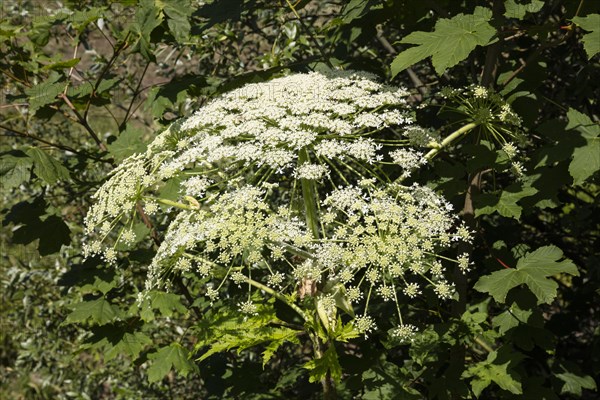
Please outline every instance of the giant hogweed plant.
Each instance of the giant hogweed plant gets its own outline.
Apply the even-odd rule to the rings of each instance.
[[[138,225],[152,227],[158,248],[148,269],[146,284],[138,294],[138,306],[147,308],[152,290],[169,290],[175,278],[197,283],[195,297],[220,304],[221,315],[206,313],[198,333],[197,355],[201,360],[219,351],[265,344],[264,364],[284,342],[300,345],[311,343],[313,358],[303,366],[311,371],[311,381],[322,381],[326,393],[342,375],[335,344],[365,338],[375,331],[385,331],[391,344],[410,344],[423,326],[414,311],[407,313],[408,305],[426,297],[444,303],[458,299],[450,272],[473,268],[468,255],[456,253],[457,242],[471,242],[471,233],[457,215],[451,204],[429,187],[410,180],[440,151],[475,129],[503,147],[512,163],[518,150],[511,142],[520,120],[499,96],[479,87],[444,91],[448,106],[467,116],[462,126],[442,140],[436,133],[416,124],[406,89],[379,84],[371,73],[334,71],[322,73],[296,74],[236,89],[208,103],[189,118],[178,122],[161,132],[144,152],[125,158],[97,192],[85,221],[87,241],[84,247],[85,257],[100,256],[108,263],[116,262],[119,249],[140,242]],[[291,321],[282,321],[273,303],[285,304],[295,315]]]

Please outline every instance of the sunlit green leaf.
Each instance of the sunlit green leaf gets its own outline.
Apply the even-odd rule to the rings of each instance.
[[[120,313],[119,309],[110,303],[104,296],[94,300],[81,302],[75,305],[71,313],[67,317],[66,322],[71,323],[78,323],[88,321],[93,324],[105,325],[118,317]]]
[[[65,167],[57,160],[41,148],[33,147],[28,149],[26,153],[33,159],[34,169],[34,173],[49,184],[54,184],[60,181],[70,180],[70,175],[69,170]]]
[[[558,284],[549,277],[563,273],[578,276],[577,267],[568,259],[561,260],[563,256],[563,252],[555,246],[546,246],[529,253],[518,261],[516,268],[504,269],[485,276],[481,277],[474,287],[478,291],[491,294],[497,302],[504,303],[507,293],[512,289],[525,283],[537,298],[539,303],[551,303],[556,296]]]
[[[517,204],[519,200],[533,195],[537,193],[537,189],[530,187],[525,187],[521,189],[515,185],[514,187],[501,191],[499,195],[490,193],[481,194],[474,198],[474,202],[476,207],[475,212],[476,216],[491,214],[495,212],[505,217],[510,218],[520,219],[522,210],[521,206]]]
[[[149,382],[157,382],[166,376],[173,367],[181,375],[186,376],[191,372],[197,369],[196,365],[189,358],[189,353],[187,350],[177,343],[172,343],[171,345],[160,348],[156,353],[149,354],[148,358],[154,361],[148,369],[148,378]]]
[[[30,112],[34,114],[41,108],[57,101],[57,96],[64,91],[66,84],[59,81],[60,75],[54,72],[48,79],[43,82],[25,90],[25,92],[28,96],[29,108]]]
[[[487,46],[497,31],[489,23],[492,16],[491,10],[483,7],[476,7],[475,12],[469,15],[459,14],[450,19],[440,19],[436,24],[433,32],[414,32],[403,38],[400,43],[419,45],[401,52],[391,64],[392,76],[396,75],[401,71],[418,62],[430,56],[436,72],[440,75],[447,69],[457,64],[466,58],[476,46]]]
[[[337,354],[334,346],[331,344],[320,358],[315,358],[304,364],[304,367],[310,371],[309,380],[311,382],[318,382],[323,379],[329,374],[334,381],[339,382],[341,379],[342,371],[339,363]]]
[[[145,142],[145,134],[143,130],[136,128],[129,124],[123,132],[121,132],[116,140],[108,145],[108,149],[117,161],[121,161],[127,157],[136,153],[142,152],[146,149],[147,145]]]
[[[535,13],[541,10],[544,4],[544,1],[538,0],[529,0],[525,2],[518,2],[515,0],[505,0],[504,5],[506,10],[504,16],[508,18],[516,18],[521,20],[525,17],[526,13]]]
[[[519,378],[517,374],[509,372],[509,367],[514,367],[515,360],[510,360],[501,363],[495,362],[497,358],[497,353],[493,350],[488,356],[486,360],[473,365],[466,370],[463,376],[467,378],[472,377],[471,384],[472,389],[475,396],[479,397],[483,390],[488,387],[491,383],[495,383],[501,388],[515,394],[522,394],[522,384],[514,378]]]
[[[570,372],[565,372],[556,374],[556,376],[564,382],[564,383],[561,389],[561,394],[571,393],[577,396],[582,396],[582,389],[596,390],[596,384],[594,380],[591,376],[587,375],[580,376]]]
[[[576,148],[573,152],[572,160],[569,166],[569,172],[573,178],[575,184],[581,184],[600,169],[600,125],[592,120],[586,115],[574,109],[570,108],[567,115],[569,122],[565,129],[577,131],[585,140],[584,145]]]
[[[584,30],[589,32],[582,37],[582,41],[584,45],[584,48],[588,56],[588,60],[600,52],[600,14],[591,14],[584,17],[574,17],[572,20],[575,24],[579,26]]]
[[[31,158],[25,156],[22,152],[23,156],[17,156],[9,154],[2,155],[0,158],[0,183],[3,189],[7,191],[15,187],[17,187],[22,183],[30,179],[32,162]]]

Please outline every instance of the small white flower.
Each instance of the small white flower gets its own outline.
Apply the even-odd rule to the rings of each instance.
[[[445,281],[441,281],[436,283],[434,287],[434,291],[438,297],[442,300],[444,300],[452,298],[453,294],[455,293],[454,286],[453,284],[449,284],[449,283]]]
[[[459,269],[464,273],[469,272],[471,263],[470,262],[468,253],[464,253],[457,258],[458,264]]]
[[[404,294],[411,298],[414,298],[422,293],[418,284],[416,283],[410,283],[408,284],[407,284],[403,291]]]
[[[279,272],[275,272],[275,273],[269,276],[267,283],[268,286],[272,287],[281,288],[281,286],[285,279],[285,275],[283,273]]]
[[[354,323],[354,325],[359,332],[360,333],[364,333],[366,338],[367,336],[368,338],[368,334],[376,328],[376,325],[373,318],[372,317],[365,314],[365,315],[360,316],[355,318]]]
[[[125,229],[127,230],[124,230],[121,236],[121,241],[126,244],[129,245],[135,242],[136,238],[136,235],[134,231],[130,229]]]
[[[250,300],[247,301],[239,303],[238,304],[239,311],[245,314],[254,315],[258,315],[257,309],[258,310],[257,306]]]
[[[298,167],[294,173],[294,176],[297,178],[311,180],[320,180],[324,177],[329,176],[329,170],[326,165],[304,163]]]
[[[396,339],[402,342],[413,342],[415,335],[418,330],[418,328],[413,325],[409,324],[402,324],[392,330],[391,335]]]
[[[484,87],[480,86],[474,86],[472,90],[473,94],[474,97],[483,99],[487,98],[488,94],[488,90]]]

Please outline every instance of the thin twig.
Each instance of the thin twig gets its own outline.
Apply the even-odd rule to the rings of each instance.
[[[428,91],[426,86],[420,79],[413,69],[409,67],[405,70],[407,74],[411,80],[414,86],[419,92],[421,96],[413,96],[415,101],[421,101],[423,96],[426,96]],[[393,56],[398,54],[397,50],[395,49],[383,35],[382,29],[378,25],[377,30],[377,38],[381,45]]]
[[[124,117],[122,122],[119,127],[119,131],[123,130],[130,117],[130,114],[134,103],[137,96],[141,93],[140,88],[144,77],[150,65],[150,62],[147,62],[141,75],[137,85],[134,91],[133,90],[133,95],[130,103],[127,109]]]
[[[302,27],[316,45],[320,52],[324,62],[332,69],[334,68],[322,45],[310,29],[306,25],[296,10],[293,4],[288,0],[286,2],[299,22]]]
[[[71,102],[66,94],[62,93],[64,94],[59,95],[71,110],[77,118],[78,122],[83,126],[93,139],[102,151],[107,151],[106,145],[102,142],[84,117],[82,116]]]
[[[13,134],[24,138],[28,138],[45,144],[49,146],[73,153],[83,157],[106,163],[113,163],[109,160],[103,159],[89,154],[84,152],[79,151],[69,146],[57,143],[52,142],[35,135],[26,132],[18,131],[14,129],[0,124],[0,128],[5,130]],[[5,135],[8,136],[13,136],[11,135]]]
[[[100,84],[104,78],[104,77],[116,60],[119,55],[121,51],[128,47],[129,43],[127,41],[130,33],[127,33],[126,37],[114,51],[110,59],[101,72],[93,88],[85,107],[84,117],[87,121],[87,115],[88,115],[92,100],[96,94]]]

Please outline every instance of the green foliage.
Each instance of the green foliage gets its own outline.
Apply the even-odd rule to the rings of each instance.
[[[476,7],[474,14],[459,14],[450,19],[441,19],[436,23],[434,31],[430,33],[424,32],[414,32],[402,39],[400,43],[414,44],[418,46],[403,51],[395,58],[391,66],[393,76],[410,66],[428,57],[432,57],[432,63],[437,73],[442,74],[447,69],[456,65],[467,57],[476,46],[487,46],[496,33],[495,29],[489,24],[492,14],[490,10],[484,7]]]
[[[69,170],[58,161],[42,149],[33,147],[26,151],[26,154],[30,156],[33,160],[34,170],[35,174],[49,184],[54,184],[62,180],[70,180],[70,175]]]
[[[584,17],[574,17],[572,20],[575,24],[579,26],[584,30],[590,32],[582,36],[582,41],[587,54],[589,59],[590,59],[594,56],[600,52],[600,39],[599,35],[600,29],[599,30],[600,22],[600,14],[591,14]]]
[[[515,0],[507,0],[504,5],[506,10],[504,16],[508,18],[516,18],[520,20],[524,19],[527,13],[536,13],[542,9],[544,2],[540,0],[532,0],[523,4],[519,3]]]
[[[24,91],[28,96],[29,110],[33,115],[41,108],[57,101],[57,96],[64,91],[66,86],[64,82],[60,82],[60,74],[54,73],[49,76],[46,80]]]
[[[197,370],[196,365],[188,359],[190,358],[189,352],[178,343],[173,343],[167,346],[162,347],[156,352],[151,354],[147,357],[154,361],[148,370],[148,378],[150,382],[157,382],[166,376],[173,367],[176,371],[186,377],[189,373]]]
[[[574,184],[581,184],[600,169],[600,125],[592,121],[588,116],[570,108],[567,114],[568,124],[565,130],[572,130],[578,133],[585,141],[583,146],[578,146],[573,152],[572,160],[569,166],[569,171],[574,180]]]
[[[518,260],[516,267],[494,272],[490,275],[481,277],[474,287],[478,291],[488,293],[497,301],[503,303],[509,291],[518,286],[525,284],[537,298],[539,303],[551,303],[557,295],[558,282],[548,278],[560,274],[579,275],[577,268],[569,259],[563,259],[563,252],[554,246],[545,246],[527,254]]]
[[[491,214],[495,212],[504,217],[510,218],[514,218],[518,220],[521,218],[522,207],[517,203],[522,199],[533,195],[537,193],[537,189],[530,187],[523,187],[517,184],[514,184],[499,192],[499,195],[491,193],[484,193],[475,198],[476,209],[475,214],[477,216]]]
[[[136,128],[129,124],[124,131],[120,133],[117,139],[108,145],[109,152],[113,155],[114,159],[118,162],[133,154],[143,152],[147,146],[144,142],[144,131]]]
[[[317,382],[323,379],[327,379],[330,377],[336,382],[340,382],[342,375],[342,370],[338,360],[338,357],[334,346],[329,346],[329,348],[324,352],[322,356],[311,360],[303,366],[310,371],[310,375],[309,382]]]
[[[226,350],[237,349],[238,354],[243,351],[252,347],[263,344],[267,346],[262,354],[262,363],[264,367],[282,345],[286,342],[299,343],[297,336],[299,331],[279,325],[283,323],[275,315],[275,310],[269,306],[258,308],[256,315],[248,317],[237,313],[219,316],[216,321],[209,318],[202,321],[199,332],[201,339],[196,346],[196,351],[208,345],[210,347],[199,358],[200,362],[215,354]]]
[[[518,395],[523,393],[521,383],[517,380],[520,378],[517,374],[511,375],[509,368],[512,368],[521,361],[516,356],[505,362],[498,360],[498,353],[495,351],[489,353],[486,360],[473,365],[462,376],[468,378],[473,378],[470,383],[474,394],[478,398],[481,394],[483,390],[493,383],[497,385],[502,389]]]
[[[21,151],[15,155],[9,153],[2,156],[0,166],[0,174],[2,186],[5,190],[9,190],[20,185],[22,183],[28,180],[31,174],[32,160],[23,153]]]
[[[557,375],[555,376],[564,382],[564,384],[561,389],[561,394],[571,393],[578,396],[582,396],[582,389],[596,390],[596,384],[594,380],[591,376],[587,375],[583,377],[569,372],[555,374]]]
[[[74,305],[73,310],[68,316],[66,320],[67,323],[85,322],[88,321],[92,324],[96,324],[103,325],[111,322],[118,317],[120,313],[118,308],[113,305],[103,296],[94,300],[84,301]]]

